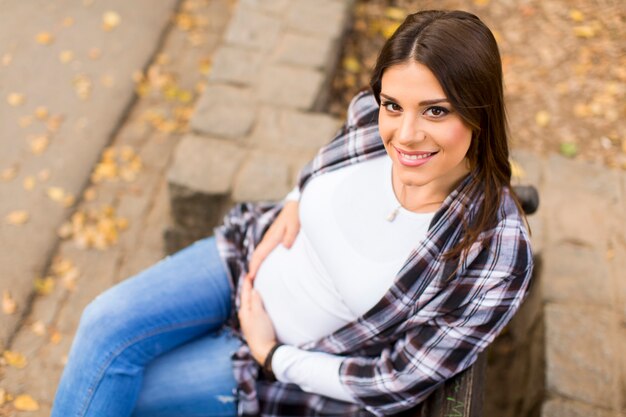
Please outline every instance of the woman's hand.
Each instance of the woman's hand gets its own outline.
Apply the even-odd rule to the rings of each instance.
[[[249,268],[248,277],[253,280],[256,276],[258,269],[263,261],[280,242],[288,249],[290,249],[300,229],[299,212],[299,201],[287,201],[279,214],[267,231],[259,244],[255,249],[251,257]]]
[[[253,356],[258,363],[263,365],[267,355],[277,341],[273,325],[269,316],[264,308],[262,300],[259,294],[253,287],[251,278],[246,277],[242,287],[240,308],[238,313],[241,329]]]

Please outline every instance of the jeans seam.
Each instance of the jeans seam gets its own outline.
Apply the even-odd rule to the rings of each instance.
[[[157,327],[149,332],[138,336],[126,342],[116,349],[113,349],[101,367],[96,378],[96,382],[87,388],[89,395],[77,416],[78,417],[84,417],[91,403],[95,391],[101,382],[106,371],[114,360],[125,350],[134,344],[142,340],[144,340],[157,334],[161,331],[194,326],[193,325],[209,322],[212,322],[216,319],[213,317],[209,319],[205,317],[205,319],[186,322],[174,325]]]

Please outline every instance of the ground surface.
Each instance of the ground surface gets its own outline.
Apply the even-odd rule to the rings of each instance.
[[[552,0],[548,1],[428,0],[418,2],[409,0],[358,0],[355,7],[354,28],[348,37],[342,66],[334,84],[332,111],[340,116],[350,99],[358,89],[367,85],[377,54],[385,40],[408,13],[423,9],[462,9],[478,15],[493,31],[501,49],[505,78],[505,91],[510,121],[511,142],[512,148],[532,150],[539,154],[558,153],[580,160],[599,162],[610,167],[626,168],[626,3],[620,0]]]

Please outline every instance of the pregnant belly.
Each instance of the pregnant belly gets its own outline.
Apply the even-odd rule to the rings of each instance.
[[[317,257],[306,236],[305,232],[301,230],[290,250],[279,244],[268,256],[259,268],[255,281],[255,287],[259,292],[276,331],[278,339],[284,343],[298,345],[322,338],[355,319],[356,315],[348,309]]]

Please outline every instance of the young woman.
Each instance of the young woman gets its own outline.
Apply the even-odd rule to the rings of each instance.
[[[511,318],[525,297],[532,271],[532,256],[523,214],[511,189],[500,55],[492,33],[475,15],[458,11],[425,11],[410,15],[383,47],[372,75],[371,91],[359,93],[350,104],[347,123],[302,172],[298,187],[281,204],[244,204],[234,207],[214,236],[200,241],[97,297],[85,310],[55,400],[52,416],[177,416],[260,415],[268,416],[329,415],[388,415],[416,406],[444,381],[470,366]]]

